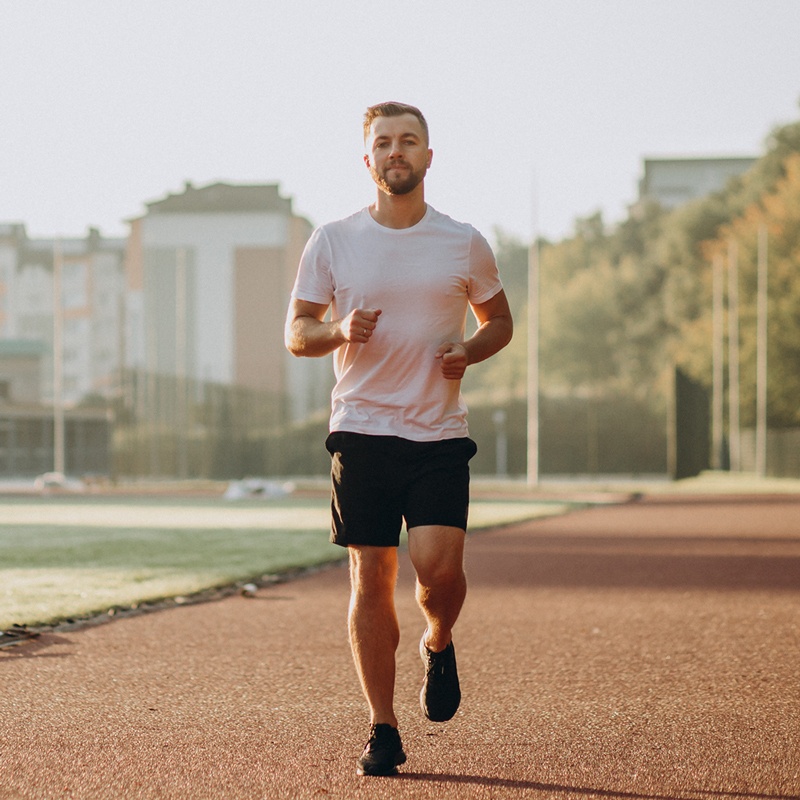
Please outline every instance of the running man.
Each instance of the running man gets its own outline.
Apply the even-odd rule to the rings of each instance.
[[[332,542],[348,548],[351,586],[348,622],[350,643],[359,680],[370,711],[370,736],[356,767],[359,775],[390,775],[406,760],[393,707],[399,627],[394,604],[400,531],[405,519],[410,558],[416,573],[416,599],[427,623],[419,645],[425,673],[420,699],[423,712],[431,721],[444,722],[454,716],[461,700],[452,632],[467,593],[463,563],[469,496],[469,460],[477,450],[467,431],[467,410],[459,388],[467,367],[498,353],[512,338],[512,319],[491,248],[478,231],[433,209],[424,200],[424,179],[432,161],[427,122],[414,106],[391,102],[369,107],[364,117],[365,164],[377,186],[376,203],[344,219],[315,229],[301,259],[286,322],[285,345],[295,356],[320,357],[333,353],[335,377],[329,435],[326,444],[332,463]],[[468,307],[479,322],[475,334],[464,340]]]

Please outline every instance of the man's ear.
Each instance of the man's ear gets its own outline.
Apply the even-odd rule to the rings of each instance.
[[[428,157],[427,168],[430,168],[431,166],[433,155],[433,150],[429,148],[428,151]]]
[[[370,161],[369,154],[364,153],[366,154],[363,155],[363,159],[366,166],[369,170],[370,166]]]

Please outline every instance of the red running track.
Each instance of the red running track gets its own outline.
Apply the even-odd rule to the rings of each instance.
[[[416,703],[423,670],[416,651],[423,620],[414,604],[411,571],[404,559],[397,593],[402,635],[398,659],[397,706],[409,761],[394,778],[357,778],[354,764],[367,734],[367,720],[346,641],[347,574],[343,566],[259,590],[255,599],[238,597],[117,620],[111,624],[49,633],[30,643],[0,651],[0,798],[213,798],[592,798],[736,800],[800,798],[800,496],[654,498],[622,505],[589,509],[474,535],[468,542],[469,597],[455,633],[464,700],[455,720],[439,726],[423,719]]]

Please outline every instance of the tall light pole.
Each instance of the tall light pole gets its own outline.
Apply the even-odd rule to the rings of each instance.
[[[740,393],[739,368],[739,328],[738,275],[738,246],[736,240],[730,239],[728,249],[729,262],[728,283],[728,317],[729,331],[728,335],[729,361],[729,429],[730,465],[731,471],[741,471]]]
[[[724,326],[723,318],[724,312],[724,287],[722,255],[716,255],[713,261],[712,270],[712,467],[717,470],[723,469],[722,456],[724,429]]]
[[[532,196],[532,238],[528,251],[528,340],[527,405],[527,483],[530,488],[539,485],[539,300],[540,268],[538,234],[538,199],[534,181]]]
[[[757,388],[756,409],[756,445],[755,466],[756,474],[762,477],[766,476],[767,458],[767,353],[768,331],[768,270],[767,253],[768,243],[766,226],[763,224],[759,227],[758,236],[757,318],[757,330],[756,377]]]
[[[155,477],[160,475],[161,466],[159,434],[159,419],[162,393],[160,383],[157,378],[158,368],[159,343],[158,338],[159,330],[153,290],[148,291],[148,281],[154,281],[149,269],[147,259],[145,259],[144,269],[145,291],[145,362],[147,366],[146,381],[146,406],[148,414],[149,472],[150,477]]]
[[[176,404],[177,468],[178,478],[186,479],[188,475],[188,444],[187,439],[188,425],[187,378],[187,257],[186,247],[178,247],[176,254],[176,267],[175,274],[176,288],[175,346],[176,368]]]
[[[55,472],[63,475],[65,471],[65,427],[63,393],[63,338],[64,324],[63,301],[63,249],[60,237],[56,237],[53,248],[53,352],[52,356],[53,372],[53,418],[54,426],[53,449],[53,468]]]

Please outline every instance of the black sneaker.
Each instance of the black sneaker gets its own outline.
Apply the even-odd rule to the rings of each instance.
[[[435,722],[443,722],[452,718],[458,709],[461,698],[454,648],[452,640],[444,650],[438,653],[430,651],[424,644],[424,634],[420,644],[420,654],[426,669],[426,673],[420,696],[421,707],[426,717]]]
[[[371,727],[370,736],[362,754],[357,763],[357,775],[383,776],[392,775],[397,772],[396,767],[406,762],[406,755],[403,750],[400,736],[397,729],[388,724],[376,724]]]

